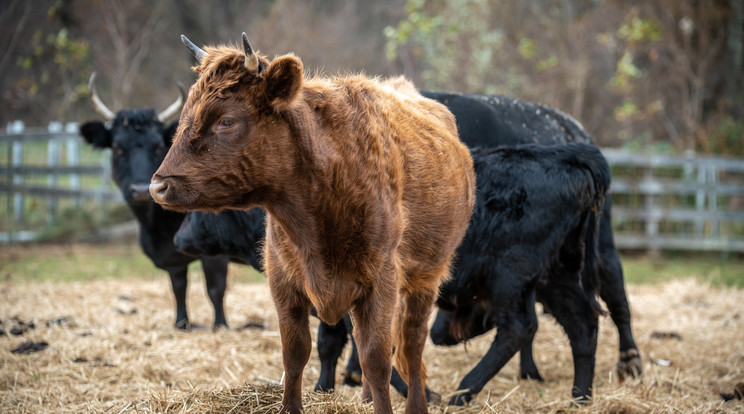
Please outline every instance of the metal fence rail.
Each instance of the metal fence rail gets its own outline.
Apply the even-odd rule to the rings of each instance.
[[[99,204],[122,202],[121,196],[111,184],[110,151],[91,151],[82,141],[75,123],[64,125],[52,122],[47,128],[25,128],[21,122],[9,124],[5,134],[0,134],[0,154],[6,153],[0,162],[0,210],[3,216],[0,232],[0,243],[31,241],[37,240],[43,227],[57,224],[60,211],[60,203],[77,207],[87,200]],[[43,220],[30,220],[29,211],[38,208],[45,209]],[[90,156],[80,157],[87,150]]]
[[[723,251],[730,252],[744,252],[744,160],[694,156],[672,156],[650,155],[605,149],[604,153],[613,170],[611,190],[613,202],[613,221],[616,245],[622,249]],[[61,203],[79,205],[84,202],[101,203],[122,203],[121,195],[111,183],[110,152],[93,150],[82,142],[75,124],[51,124],[49,128],[39,130],[10,125],[6,134],[0,134],[0,154],[7,154],[0,162],[0,212],[5,216],[0,224],[0,243],[36,240],[39,234],[39,226],[51,226],[56,223]],[[34,227],[28,218],[29,203],[44,206],[45,218],[36,222]]]
[[[613,196],[613,222],[615,229],[615,241],[619,248],[658,250],[691,250],[744,252],[744,160],[694,156],[674,156],[648,155],[607,149],[602,151],[613,169],[613,178],[611,189]]]

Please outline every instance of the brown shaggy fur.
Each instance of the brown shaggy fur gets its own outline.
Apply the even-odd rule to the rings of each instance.
[[[181,211],[265,208],[268,213],[264,258],[266,272],[279,317],[286,377],[282,412],[301,412],[301,377],[312,348],[307,316],[312,305],[322,320],[333,325],[347,312],[351,312],[363,371],[363,398],[374,401],[375,413],[391,413],[389,385],[392,351],[395,346],[395,363],[410,387],[406,413],[427,412],[424,394],[425,370],[421,357],[427,333],[427,321],[441,282],[448,277],[451,258],[465,232],[474,204],[474,173],[468,150],[459,140],[453,115],[442,105],[419,95],[411,83],[401,78],[383,81],[357,76],[305,79],[301,60],[290,54],[270,61],[260,56],[258,72],[245,70],[243,51],[229,47],[205,48],[208,55],[196,69],[200,75],[183,110],[177,135],[151,186],[152,197],[166,208]]]

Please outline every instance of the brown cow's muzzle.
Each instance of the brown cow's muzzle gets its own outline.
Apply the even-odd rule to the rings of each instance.
[[[199,197],[196,192],[190,191],[178,177],[162,177],[155,174],[150,182],[149,193],[154,201],[169,210],[184,212],[185,211],[198,210],[203,207],[203,203],[199,202]]]
[[[162,181],[154,177],[153,177],[151,181],[149,186],[149,190],[150,194],[154,201],[160,204],[166,204],[166,198],[169,187],[166,181]]]

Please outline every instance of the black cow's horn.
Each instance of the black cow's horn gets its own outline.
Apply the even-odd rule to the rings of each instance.
[[[103,117],[108,121],[112,121],[115,117],[115,113],[112,111],[102,102],[97,93],[94,81],[96,77],[96,72],[93,72],[89,80],[89,89],[91,94],[91,98],[94,108],[97,113]]]
[[[255,73],[258,69],[259,63],[257,55],[255,54],[251,45],[245,32],[243,32],[242,35],[243,44],[245,55],[245,67],[250,71]]]
[[[204,59],[208,54],[203,50],[190,41],[185,35],[181,35],[181,39],[182,41],[190,51],[195,58],[201,63],[202,63]]]
[[[177,114],[181,109],[184,103],[187,98],[187,93],[185,88],[183,84],[179,81],[177,83],[180,93],[179,97],[168,107],[164,110],[158,114],[158,120],[163,123],[167,121]]]

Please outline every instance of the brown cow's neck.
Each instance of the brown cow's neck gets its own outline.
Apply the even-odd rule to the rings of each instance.
[[[283,116],[289,127],[291,136],[295,138],[302,164],[302,168],[312,170],[309,172],[323,174],[324,172],[319,170],[329,167],[328,160],[331,155],[331,150],[322,137],[323,132],[318,125],[318,121],[311,116],[312,111],[306,104],[301,107],[286,112]]]
[[[283,194],[283,197],[265,206],[266,210],[270,215],[281,227],[283,231],[287,234],[294,245],[299,249],[305,249],[309,246],[316,246],[316,222],[309,207],[303,198],[293,194]]]
[[[325,180],[330,166],[327,160],[329,156],[329,151],[323,143],[319,128],[311,117],[311,111],[306,107],[287,111],[283,116],[289,127],[291,136],[295,139],[295,143],[298,154],[298,162],[292,173],[293,177],[285,182],[272,199],[264,207],[280,224],[295,245],[299,248],[307,248],[307,246],[317,246],[317,226],[313,210],[318,207],[311,205],[315,198],[312,192],[317,191],[320,182]]]

